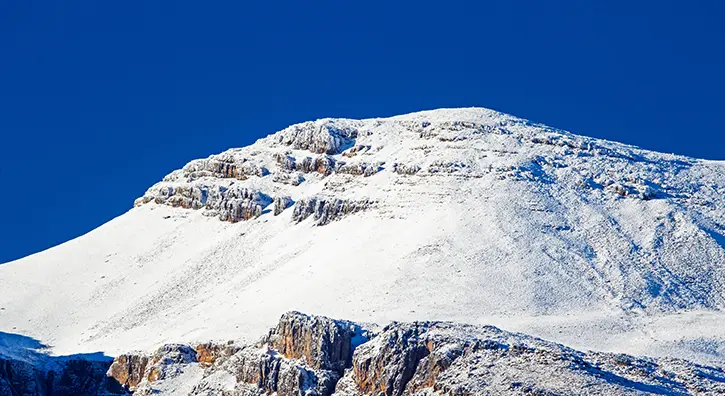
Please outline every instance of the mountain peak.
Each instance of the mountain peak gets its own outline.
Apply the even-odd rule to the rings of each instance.
[[[658,355],[664,353],[703,360],[712,359],[698,344],[701,338],[720,345],[725,318],[717,314],[725,305],[725,168],[724,164],[653,152],[625,145],[576,135],[484,108],[432,110],[392,117],[359,120],[325,119],[293,125],[247,146],[192,161],[148,189],[129,212],[81,238],[33,256],[0,266],[0,288],[11,291],[0,297],[5,324],[74,352],[80,347],[111,352],[156,346],[165,341],[257,335],[285,311],[298,310],[368,322],[443,320],[493,324],[579,347]],[[671,339],[683,323],[703,324],[681,341]]]

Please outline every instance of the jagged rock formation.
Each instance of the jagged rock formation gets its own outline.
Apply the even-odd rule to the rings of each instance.
[[[615,394],[683,394],[712,395],[725,393],[725,370],[699,365],[684,360],[639,358],[627,355],[577,351],[561,345],[524,335],[511,333],[489,326],[474,326],[443,322],[393,323],[379,330],[350,322],[291,312],[283,315],[276,327],[254,345],[240,346],[231,342],[225,344],[205,343],[194,347],[180,344],[164,345],[151,354],[137,353],[120,355],[112,363],[75,358],[36,364],[14,359],[0,358],[0,396],[108,396],[132,393],[136,395],[236,395],[379,396],[426,395]]]
[[[322,124],[314,122],[308,122],[288,127],[272,137],[272,142],[300,150],[305,150],[320,154],[324,153],[332,155],[340,153],[358,137],[358,128],[345,122],[337,122],[331,119],[331,122]]]
[[[188,209],[203,209],[206,216],[218,216],[220,220],[234,222],[258,218],[269,204],[274,203],[274,214],[278,215],[296,201],[285,195],[271,197],[275,188],[265,187],[266,192],[245,187],[237,182],[270,176],[272,184],[298,186],[305,181],[303,174],[315,173],[325,177],[334,173],[368,177],[382,171],[384,162],[369,163],[364,161],[352,163],[336,159],[334,155],[349,157],[369,150],[369,146],[356,146],[346,150],[359,134],[356,127],[331,121],[327,123],[306,123],[290,127],[271,137],[268,142],[272,147],[281,146],[309,152],[319,155],[296,157],[294,151],[263,153],[234,150],[207,158],[192,161],[181,169],[170,174],[135,201],[134,207],[150,203],[161,204]],[[318,225],[324,225],[335,219],[352,212],[335,213],[334,209],[328,215],[329,219],[315,222]],[[307,198],[308,202],[317,198]]]
[[[140,205],[150,202],[189,209],[205,209],[207,215],[218,216],[220,220],[234,222],[258,217],[262,214],[263,208],[270,204],[273,200],[265,194],[235,185],[227,187],[220,186],[210,187],[203,184],[194,184],[190,185],[166,185],[159,187],[156,195],[148,194],[136,201],[135,205]]]
[[[280,352],[284,357],[292,359],[304,359],[308,365],[314,369],[334,371],[339,375],[343,374],[345,368],[350,366],[352,358],[352,352],[356,346],[367,341],[370,333],[357,324],[318,316],[310,316],[295,312],[291,312],[282,316],[277,326],[271,330],[262,342],[271,348]]]
[[[112,377],[105,376],[111,361],[96,361],[79,358],[71,358],[60,360],[45,360],[33,363],[17,359],[4,358],[0,354],[0,396],[100,396],[123,395],[127,393]]]
[[[149,364],[150,356],[139,354],[123,354],[115,358],[108,370],[108,375],[114,378],[126,389],[135,389],[141,381],[148,377],[146,369]]]
[[[207,159],[201,159],[195,160],[186,165],[179,173],[173,173],[165,178],[166,181],[176,181],[182,179],[186,179],[190,181],[205,177],[232,178],[239,180],[245,180],[252,176],[261,177],[269,173],[267,169],[251,160],[244,158],[237,160],[233,155],[223,154],[218,156],[213,156]]]
[[[401,164],[395,163],[393,166],[393,172],[400,174],[409,175],[413,175],[419,172],[420,170],[420,166],[415,165],[411,165]]]
[[[274,215],[276,216],[280,214],[294,203],[290,197],[276,197],[274,200]]]
[[[213,361],[198,359],[200,353],[182,353],[186,358],[155,358],[156,371],[167,375],[148,375],[135,394],[179,394],[179,388],[190,389],[189,395],[306,395],[310,396],[419,395],[510,395],[533,394],[545,395],[638,394],[720,394],[725,391],[725,371],[675,359],[648,359],[624,355],[577,351],[560,345],[524,335],[506,332],[491,326],[473,326],[442,322],[392,323],[377,332],[354,323],[290,312],[257,344],[230,349],[225,346]],[[203,374],[197,376],[191,366],[201,364],[204,368]],[[175,344],[164,349],[163,355],[183,348]],[[129,359],[120,356],[113,364],[124,366]],[[123,382],[126,374],[119,376],[112,368],[108,373]],[[166,386],[170,378],[176,378],[176,387]],[[205,348],[219,348],[206,344]]]
[[[380,162],[373,164],[368,163],[364,162],[354,163],[337,162],[335,170],[337,173],[368,177],[373,175],[383,170],[384,162]]]
[[[312,197],[297,202],[294,207],[294,211],[292,217],[293,221],[300,222],[312,216],[316,225],[324,225],[348,215],[370,208],[374,203],[367,200],[344,200],[336,198]]]
[[[355,323],[335,320],[293,312],[284,315],[278,324],[258,344],[240,347],[232,343],[222,345],[211,343],[200,344],[195,347],[174,344],[161,347],[153,355],[137,354],[125,354],[116,358],[107,374],[136,394],[152,394],[158,392],[155,384],[180,376],[190,364],[198,364],[207,369],[204,379],[194,386],[193,394],[221,394],[215,381],[222,377],[232,375],[236,382],[235,389],[241,394],[276,393],[283,395],[309,394],[314,395],[331,395],[337,382],[351,364],[354,347],[368,340],[371,333]]]
[[[222,360],[238,352],[241,348],[233,342],[225,344],[205,343],[199,344],[194,347],[180,344],[169,344],[161,347],[151,354],[139,353],[122,354],[115,359],[108,369],[107,374],[128,391],[133,391],[142,394],[149,392],[148,385],[158,381],[175,378],[183,372],[181,368],[193,363],[205,367],[213,366],[218,360]]]

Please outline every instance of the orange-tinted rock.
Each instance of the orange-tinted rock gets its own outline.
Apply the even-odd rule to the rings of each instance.
[[[305,315],[297,312],[291,312],[283,315],[277,326],[270,331],[265,341],[270,348],[277,350],[287,358],[304,359],[313,369],[332,370],[341,375],[346,367],[350,365],[354,346],[353,339],[357,336],[362,336],[360,327],[349,322],[333,320],[325,317]]]
[[[107,374],[116,380],[127,389],[133,389],[144,379],[147,367],[149,363],[149,357],[144,355],[124,354],[115,358],[109,369]]]
[[[221,344],[211,343],[197,344],[194,348],[196,352],[196,359],[198,363],[204,367],[209,367],[215,364],[219,359],[228,357],[239,351],[240,348],[234,343]]]

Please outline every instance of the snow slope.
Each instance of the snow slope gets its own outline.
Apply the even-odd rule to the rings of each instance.
[[[687,358],[703,362],[725,362],[725,225],[725,167],[724,163],[651,152],[620,144],[578,136],[490,110],[475,108],[434,110],[383,119],[356,120],[327,119],[295,125],[248,146],[192,162],[149,189],[130,211],[80,238],[0,267],[0,331],[34,337],[61,354],[101,351],[111,355],[134,349],[150,349],[164,343],[219,339],[248,339],[264,332],[285,311],[296,310],[365,322],[442,320],[495,325],[508,330],[524,332],[579,348]]]

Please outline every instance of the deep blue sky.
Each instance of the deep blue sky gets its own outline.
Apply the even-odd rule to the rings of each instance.
[[[289,124],[322,117],[364,117],[383,116],[441,107],[484,106],[582,134],[635,144],[645,148],[713,159],[725,159],[725,136],[722,125],[725,85],[725,7],[721,1],[580,1],[408,2],[264,2],[251,6],[242,1],[178,2],[44,1],[0,2],[0,263],[29,254],[81,235],[127,210],[149,185],[189,160],[250,143]]]

